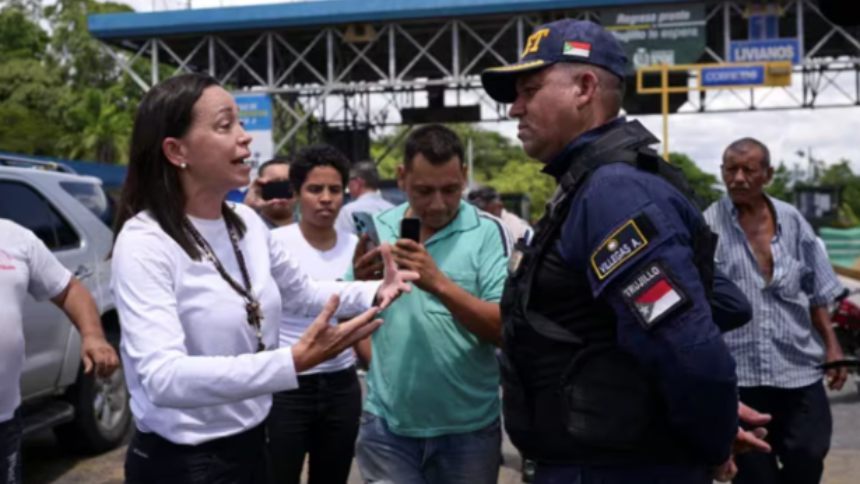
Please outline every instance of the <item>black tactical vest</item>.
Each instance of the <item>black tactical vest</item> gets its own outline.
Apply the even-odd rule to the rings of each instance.
[[[625,162],[662,177],[693,201],[694,196],[681,172],[661,159],[649,146],[658,141],[635,120],[612,128],[584,149],[572,155],[569,171],[564,175],[544,217],[538,223],[530,245],[520,240],[509,264],[509,275],[501,303],[503,319],[503,344],[500,358],[506,429],[512,441],[525,457],[548,463],[606,465],[694,463],[695,459],[677,443],[682,441],[672,434],[653,378],[646,374],[632,357],[617,346],[615,316],[608,304],[593,298],[586,274],[573,272],[561,258],[555,245],[575,194],[595,169],[608,163]],[[694,254],[705,288],[711,289],[716,238],[702,221],[694,232]]]

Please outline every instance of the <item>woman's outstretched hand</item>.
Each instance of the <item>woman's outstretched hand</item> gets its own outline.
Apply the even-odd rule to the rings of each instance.
[[[305,371],[339,354],[347,348],[370,335],[382,324],[383,320],[376,317],[381,308],[373,307],[351,319],[342,323],[334,325],[330,323],[339,305],[339,296],[334,295],[329,298],[322,311],[314,320],[296,344],[292,346],[292,353],[294,361],[294,366],[297,373]]]

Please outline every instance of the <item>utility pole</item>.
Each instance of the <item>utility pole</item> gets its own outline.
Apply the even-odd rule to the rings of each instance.
[[[816,159],[814,158],[813,153],[811,146],[808,146],[807,149],[808,160],[812,171],[813,177],[813,182],[818,182],[820,173],[819,165]]]

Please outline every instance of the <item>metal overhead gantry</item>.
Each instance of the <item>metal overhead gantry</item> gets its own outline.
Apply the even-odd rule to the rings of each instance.
[[[635,8],[655,4],[684,6],[692,2],[673,0],[514,0],[364,0],[332,0],[284,4],[143,13],[90,15],[88,28],[143,91],[167,77],[184,72],[207,72],[229,87],[271,93],[282,117],[275,148],[278,152],[301,131],[315,126],[376,127],[402,124],[402,110],[427,107],[475,107],[481,121],[506,120],[506,107],[489,99],[481,89],[479,75],[484,68],[516,62],[533,26],[563,18],[589,19],[600,23],[602,9]],[[780,11],[778,30],[799,40],[801,62],[795,66],[792,86],[743,91],[726,89],[692,93],[677,103],[679,113],[860,106],[860,29],[841,27],[826,17],[815,0],[773,2]],[[697,2],[704,7],[705,47],[699,62],[727,62],[731,41],[746,37],[748,2]],[[659,113],[659,101],[653,108],[629,111],[645,113]]]

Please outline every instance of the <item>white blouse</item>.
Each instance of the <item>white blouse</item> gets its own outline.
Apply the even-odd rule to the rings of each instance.
[[[244,300],[222,278],[209,260],[194,261],[161,228],[150,214],[142,212],[127,221],[116,240],[112,264],[112,284],[122,332],[121,355],[136,425],[142,432],[153,432],[175,443],[192,445],[239,433],[260,424],[270,412],[272,393],[299,387],[290,347],[278,348],[278,330],[282,306],[297,314],[316,316],[331,294],[339,294],[341,300],[337,315],[343,317],[358,314],[371,306],[380,283],[349,283],[311,280],[284,246],[272,240],[264,223],[253,210],[242,204],[232,207],[245,223],[247,230],[239,245],[248,270],[254,294],[260,303],[263,313],[262,332],[267,351],[256,353],[257,341],[255,329],[248,324]],[[223,219],[207,220],[188,217],[207,242],[231,277],[241,284],[243,280]]]

